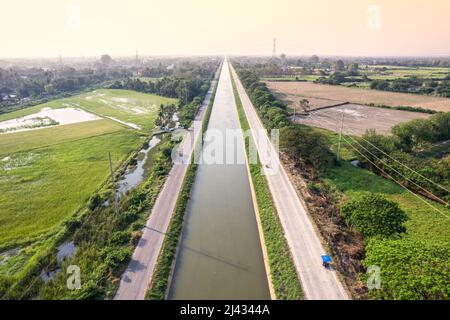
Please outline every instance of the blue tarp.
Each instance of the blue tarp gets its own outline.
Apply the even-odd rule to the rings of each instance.
[[[325,263],[332,263],[332,260],[330,256],[328,255],[322,255],[321,258],[322,256],[322,261]]]

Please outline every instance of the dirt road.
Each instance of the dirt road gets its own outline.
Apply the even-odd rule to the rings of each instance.
[[[166,181],[153,207],[150,215],[143,230],[143,234],[135,249],[130,263],[121,278],[120,285],[115,297],[116,300],[144,300],[147,289],[152,278],[153,273],[163,242],[171,218],[187,171],[188,165],[175,163],[172,168]],[[202,125],[197,122],[202,120],[208,105],[216,80],[214,80],[200,108],[193,124],[189,131],[190,135],[201,132],[201,128],[196,127]],[[192,154],[193,146],[187,139],[182,143],[183,157],[190,158]],[[197,139],[198,137],[191,137],[191,139]]]
[[[291,251],[296,268],[300,278],[305,298],[313,300],[322,299],[348,299],[349,297],[335,271],[326,270],[322,265],[321,256],[326,253],[305,209],[279,160],[278,155],[273,147],[255,110],[234,70],[230,65],[231,71],[237,85],[238,90],[252,133],[262,163],[268,174],[266,175],[271,193],[283,227],[287,241]],[[265,165],[269,166],[268,170]]]

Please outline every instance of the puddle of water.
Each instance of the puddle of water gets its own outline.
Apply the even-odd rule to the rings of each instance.
[[[0,130],[7,132],[14,132],[25,131],[50,126],[71,124],[95,120],[102,119],[94,115],[83,110],[71,107],[57,109],[44,108],[37,113],[14,119],[0,122]],[[47,122],[52,121],[54,122]]]
[[[147,148],[143,148],[140,152],[144,154],[143,158],[137,160],[136,166],[131,167],[129,166],[124,174],[123,179],[118,182],[119,187],[118,188],[119,194],[124,194],[128,191],[134,188],[143,182],[144,178],[144,166],[147,160],[149,151],[157,145],[161,140],[161,139],[154,135],[149,142]]]
[[[61,264],[64,260],[65,259],[74,255],[76,251],[76,247],[73,241],[66,241],[59,246],[58,245],[56,258],[58,263],[58,266],[62,265]],[[56,269],[47,271],[48,270],[43,269],[40,274],[40,278],[47,284],[50,280],[51,282],[61,270],[61,269],[62,268],[58,267]]]
[[[76,247],[73,241],[69,241],[71,242],[66,242],[62,244],[58,247],[57,258],[58,263],[60,263],[66,258],[71,256],[75,253],[76,249]]]

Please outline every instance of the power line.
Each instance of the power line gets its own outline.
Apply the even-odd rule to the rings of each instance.
[[[365,150],[368,152],[378,160],[390,168],[398,174],[415,185],[429,194],[436,199],[437,199],[443,203],[448,205],[448,203],[431,192],[413,181],[406,177],[402,174],[376,156],[364,147],[352,137],[350,135],[346,135],[350,138],[357,143]],[[334,124],[329,121],[325,119],[320,119],[330,124]],[[419,173],[408,167],[409,169],[417,174],[421,176]],[[386,174],[384,170],[379,169],[380,168],[376,165],[374,166],[377,167],[377,168]],[[426,179],[434,183],[435,184],[440,185],[436,183],[427,178]],[[365,139],[361,137],[364,140],[371,144],[370,142]],[[395,160],[399,163],[407,167],[397,160]],[[388,176],[391,177],[394,181],[398,182],[389,175]],[[442,188],[448,192],[443,186]],[[353,131],[354,133],[353,129],[348,131]],[[412,191],[408,189],[408,191],[412,192]],[[339,152],[340,147],[337,151]],[[348,140],[345,141],[348,143]],[[341,126],[342,128],[342,124],[341,122]],[[352,144],[351,146],[354,148]],[[361,154],[359,151],[357,152]],[[364,156],[366,159],[368,158]],[[374,162],[369,161],[372,163]],[[402,187],[404,187],[403,184]]]
[[[450,220],[450,216],[447,215],[424,199],[403,185],[398,181],[378,166],[366,156],[363,154],[355,147],[350,143],[348,141],[345,137],[343,137],[344,141],[345,141],[362,156],[371,163],[379,170],[385,174],[391,179],[423,202]]]
[[[435,182],[416,171],[405,164],[394,158],[363,137],[358,137],[363,140],[394,161],[398,163],[412,172],[416,174],[422,178],[437,186],[448,193],[450,193],[450,191],[438,183]],[[356,134],[356,132],[350,128],[346,127],[346,131],[352,133]],[[330,124],[332,124],[331,122],[325,119],[321,119],[321,120]],[[381,159],[377,158],[378,159],[381,161]],[[436,197],[434,194],[432,195]]]
[[[435,198],[436,199],[447,205],[448,203],[442,199],[438,197],[432,193],[430,191],[419,185],[405,176],[394,168],[379,158],[368,150],[363,146],[356,140],[352,137],[351,136],[347,136],[355,142],[366,151],[375,158],[401,176],[405,179],[424,191]]]

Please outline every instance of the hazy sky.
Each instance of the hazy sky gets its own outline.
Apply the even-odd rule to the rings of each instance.
[[[155,55],[162,54],[197,54],[271,54],[273,38],[277,37],[277,53],[295,54],[380,55],[431,55],[450,54],[450,0],[122,0],[0,0],[1,15],[0,22],[0,57],[23,56],[57,56],[59,48],[64,56],[87,56],[108,53],[112,55],[133,55],[136,47],[143,54]]]

